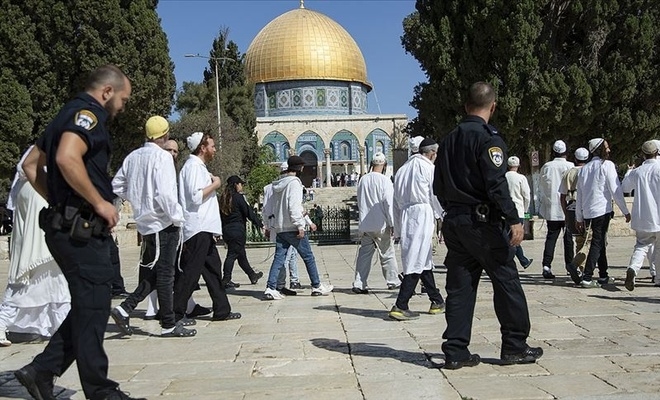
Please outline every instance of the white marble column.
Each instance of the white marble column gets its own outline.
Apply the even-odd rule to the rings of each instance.
[[[331,153],[331,149],[329,148],[324,148],[325,162],[326,174],[325,172],[326,178],[326,187],[332,187],[332,182],[331,165],[331,161],[330,157]]]
[[[364,146],[360,146],[358,150],[359,152],[359,156],[360,170],[359,174],[360,176],[365,174],[366,173],[365,150],[366,150]]]

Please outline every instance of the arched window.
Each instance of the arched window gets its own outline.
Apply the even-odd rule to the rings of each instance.
[[[340,145],[340,159],[343,160],[350,160],[351,158],[351,147],[349,143],[345,141],[343,141]]]
[[[290,147],[288,143],[283,143],[281,147],[281,154],[279,159],[280,161],[284,161],[288,160]]]
[[[376,142],[375,151],[376,152],[383,152],[384,154],[384,146],[383,142],[379,140],[379,141]]]
[[[267,150],[271,152],[272,156],[276,159],[277,159],[277,155],[276,153],[275,146],[271,143],[266,143],[265,146]]]

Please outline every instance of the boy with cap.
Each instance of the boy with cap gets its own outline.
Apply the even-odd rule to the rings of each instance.
[[[652,249],[660,247],[660,202],[656,196],[660,191],[660,161],[656,158],[658,154],[658,147],[654,141],[646,141],[642,147],[645,160],[640,166],[634,169],[630,168],[622,181],[622,190],[626,193],[634,191],[634,201],[632,211],[631,226],[636,232],[636,242],[626,274],[625,285],[626,289],[630,291],[634,290],[635,284],[635,278],[641,268],[645,258],[650,251],[653,255],[653,262],[656,266],[660,261],[660,253]]]
[[[401,285],[398,276],[398,267],[392,237],[392,232],[394,224],[393,209],[393,185],[390,179],[385,176],[385,171],[387,162],[386,157],[382,152],[378,152],[373,155],[371,163],[372,170],[361,178],[357,187],[357,197],[360,221],[359,230],[362,236],[356,262],[356,268],[352,291],[357,294],[368,294],[367,281],[371,269],[373,253],[377,250],[382,271],[388,289],[393,289]]]
[[[610,149],[608,143],[602,138],[594,138],[589,141],[588,146],[592,159],[579,171],[576,198],[576,228],[580,233],[590,228],[592,237],[584,271],[581,276],[576,266],[571,263],[566,267],[574,283],[584,288],[595,288],[610,282],[608,271],[605,239],[612,214],[612,200],[614,200],[625,216],[626,222],[630,222],[631,217],[627,208],[614,163],[609,160]],[[595,267],[598,261],[599,275],[598,280],[592,280]]]
[[[565,229],[565,219],[563,211],[560,204],[560,198],[558,190],[563,174],[568,170],[574,167],[573,163],[566,160],[567,147],[564,141],[558,140],[553,143],[552,151],[554,159],[544,164],[540,171],[539,182],[539,200],[540,204],[539,213],[546,221],[547,227],[547,232],[543,255],[542,264],[543,269],[542,274],[545,279],[554,279],[555,277],[551,270],[557,240],[560,234],[562,229],[564,229],[563,243],[564,247],[564,259],[567,266],[572,260],[572,256],[569,257],[573,251],[573,243],[572,236],[569,231]]]
[[[182,206],[185,220],[183,227],[183,243],[179,268],[174,287],[174,309],[177,319],[183,319],[186,324],[195,325],[194,319],[185,317],[188,300],[197,286],[200,276],[203,275],[211,298],[213,311],[212,320],[228,320],[241,318],[241,314],[232,312],[226,293],[221,281],[222,276],[221,263],[214,236],[222,234],[220,211],[216,191],[221,185],[220,179],[208,171],[206,165],[214,157],[216,150],[213,138],[208,134],[196,132],[188,137],[186,141],[191,154],[179,173],[179,201]]]
[[[438,314],[444,312],[445,302],[436,285],[433,273],[434,263],[432,257],[432,242],[437,219],[442,216],[443,210],[433,192],[434,166],[438,145],[434,140],[427,138],[420,143],[419,153],[412,156],[397,172],[394,183],[394,237],[400,237],[403,278],[396,302],[389,313],[390,318],[402,321],[419,318],[419,313],[409,310],[409,301],[413,294],[417,283],[421,280],[431,303],[428,314]]]
[[[283,298],[277,290],[278,277],[283,267],[287,252],[290,246],[295,247],[304,262],[312,284],[312,296],[328,295],[333,290],[333,286],[321,284],[314,256],[307,236],[305,232],[305,213],[302,205],[303,195],[303,185],[299,178],[305,164],[304,160],[298,156],[291,156],[287,161],[287,169],[277,181],[273,182],[273,189],[271,214],[273,217],[269,223],[270,229],[276,233],[276,248],[274,258],[270,270],[266,289],[264,295],[264,299],[271,300],[279,300]]]
[[[169,124],[163,117],[155,116],[148,119],[145,127],[147,140],[143,147],[134,151],[127,156],[112,182],[114,193],[130,202],[133,208],[138,231],[143,237],[140,265],[140,282],[135,291],[119,305],[112,310],[111,315],[117,325],[124,334],[131,335],[132,331],[129,322],[129,315],[141,301],[145,299],[154,288],[156,288],[161,311],[161,336],[170,337],[194,336],[197,330],[185,328],[181,321],[176,321],[173,309],[173,291],[176,251],[179,244],[180,228],[183,221],[183,212],[178,202],[176,186],[171,184],[177,180],[172,157],[161,147],[169,138]]]
[[[576,164],[574,167],[566,171],[562,177],[559,188],[561,206],[565,216],[566,229],[575,239],[575,248],[579,256],[575,256],[571,248],[570,256],[573,260],[572,262],[578,269],[583,270],[586,257],[580,254],[586,254],[586,251],[581,251],[585,244],[586,234],[578,232],[575,225],[575,203],[577,187],[577,181],[579,172],[589,158],[589,153],[586,148],[580,147],[574,153]]]
[[[523,224],[525,213],[528,209],[531,202],[531,194],[529,185],[526,177],[523,175],[517,172],[520,165],[520,161],[518,157],[512,156],[507,159],[508,172],[504,175],[507,181],[510,194],[520,218],[520,222]],[[517,245],[515,254],[522,267],[525,269],[529,267],[533,261],[533,259],[529,259],[525,256],[521,245]]]

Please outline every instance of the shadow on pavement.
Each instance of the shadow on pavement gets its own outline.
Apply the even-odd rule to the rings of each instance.
[[[0,398],[21,399],[28,399],[32,398],[28,392],[18,381],[14,376],[14,371],[0,371]],[[67,400],[77,393],[76,391],[57,386],[54,386],[54,393],[53,393],[58,400]]]
[[[390,358],[398,361],[430,368],[437,368],[437,364],[430,362],[430,356],[422,352],[413,352],[405,350],[397,350],[380,343],[369,343],[361,342],[349,343],[341,342],[337,339],[319,338],[315,338],[310,341],[315,346],[330,351],[336,352],[353,356],[362,356],[380,358]]]
[[[314,307],[314,309],[328,311],[344,313],[349,314],[356,315],[369,318],[374,318],[382,320],[389,320],[388,316],[387,311],[382,310],[366,309],[362,309],[349,307],[345,307],[340,305],[323,305],[321,306]]]
[[[615,297],[607,296],[593,295],[588,297],[590,297],[599,299],[625,301],[652,303],[650,304],[660,304],[660,298],[656,297],[632,297],[628,296],[622,297]]]

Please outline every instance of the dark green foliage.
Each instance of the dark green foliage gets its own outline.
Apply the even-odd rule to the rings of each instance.
[[[462,104],[464,94],[471,83],[481,80],[490,81],[498,91],[498,108],[492,121],[505,135],[507,141],[514,152],[525,154],[533,148],[545,149],[553,140],[561,138],[567,141],[572,149],[585,145],[588,138],[605,136],[611,144],[615,158],[626,159],[632,156],[644,141],[657,135],[660,124],[660,101],[657,95],[659,88],[660,2],[652,0],[522,0],[513,2],[504,0],[417,0],[416,11],[404,20],[403,47],[417,59],[429,79],[416,87],[412,104],[420,113],[408,128],[412,134],[439,138],[447,134],[464,113]]]
[[[110,126],[113,137],[113,165],[118,165],[126,155],[144,140],[143,126],[147,118],[154,114],[169,115],[175,89],[173,66],[168,53],[168,43],[155,10],[157,0],[112,0],[99,2],[87,0],[0,0],[0,69],[9,71],[20,91],[27,94],[29,101],[18,109],[16,104],[0,104],[0,113],[9,113],[22,120],[21,127],[26,130],[12,135],[13,140],[0,142],[0,148],[14,146],[21,149],[35,140],[62,105],[82,89],[87,73],[102,64],[114,63],[124,70],[132,81],[133,93],[125,112]],[[11,150],[11,156],[2,162],[15,165],[20,154]],[[2,168],[0,178],[8,178]]]

